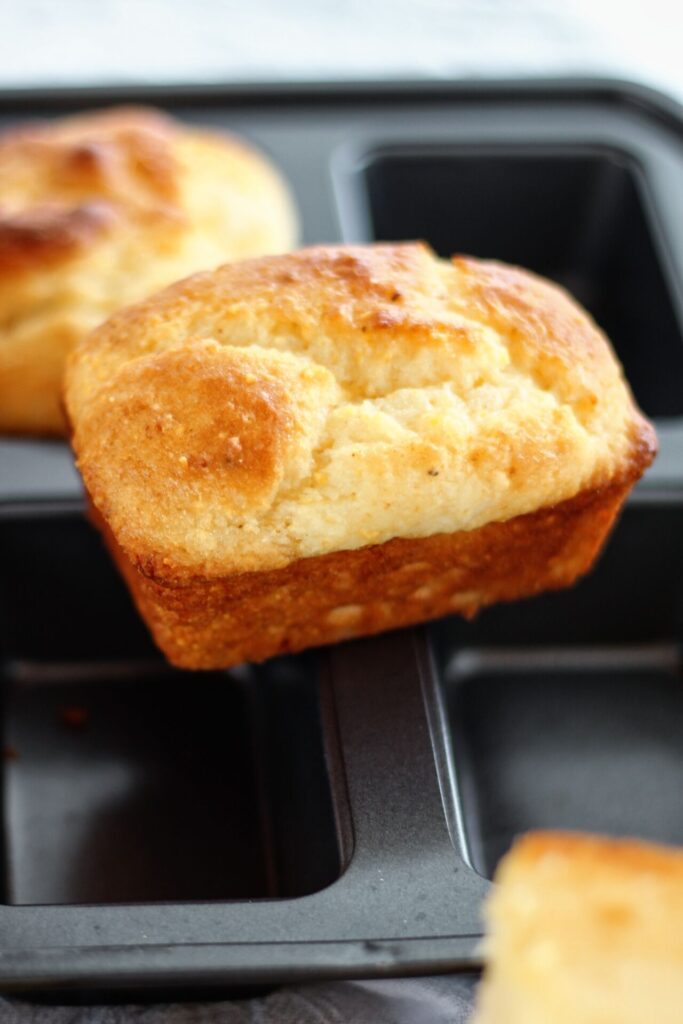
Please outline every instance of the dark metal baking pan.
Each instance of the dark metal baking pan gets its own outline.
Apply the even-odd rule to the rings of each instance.
[[[595,571],[574,589],[491,609],[470,625],[450,618],[430,627],[431,649],[436,660],[438,727],[446,749],[443,763],[451,822],[459,822],[468,862],[488,878],[516,835],[533,828],[574,829],[641,838],[683,845],[683,686],[679,637],[683,626],[683,495],[660,496],[657,501],[631,502]]]
[[[422,696],[423,637],[410,631],[221,674],[172,671],[154,651],[95,531],[71,503],[38,504],[0,508],[0,605],[4,718],[4,905],[0,906],[0,978],[4,988],[195,986],[330,975],[415,972],[468,964],[479,928],[476,914],[486,885],[454,853],[446,823]]]
[[[318,679],[310,657],[285,659],[231,673],[198,673],[192,676],[172,670],[156,653],[96,535],[79,514],[54,512],[50,515],[0,518],[0,621],[2,625],[5,865],[3,902],[15,905],[275,898],[296,897],[323,889],[339,877],[348,858],[349,835],[337,826],[348,818],[340,772],[331,775],[326,765],[339,763],[333,733],[322,730],[330,691]]]
[[[517,261],[556,278],[578,294],[610,332],[645,409],[657,418],[664,454],[637,490],[597,570],[573,590],[491,610],[470,624],[456,619],[226,673],[187,673],[170,669],[154,649],[81,506],[79,485],[63,443],[0,441],[0,663],[3,727],[0,989],[75,998],[135,991],[170,999],[176,990],[213,989],[307,978],[385,975],[469,969],[477,964],[481,905],[495,864],[518,831],[539,826],[589,828],[679,842],[683,835],[680,672],[681,532],[683,465],[683,122],[676,107],[649,92],[617,82],[531,84],[86,91],[8,94],[0,98],[0,123],[120,101],[155,102],[186,118],[242,131],[267,149],[289,177],[302,209],[304,242],[423,236],[441,252],[464,251]]]

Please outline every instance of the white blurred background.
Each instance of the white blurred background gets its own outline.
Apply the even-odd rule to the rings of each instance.
[[[683,100],[683,4],[678,0],[411,0],[169,0],[0,0],[0,88],[97,83],[224,82],[364,78],[433,78],[592,74],[626,77],[660,87]]]

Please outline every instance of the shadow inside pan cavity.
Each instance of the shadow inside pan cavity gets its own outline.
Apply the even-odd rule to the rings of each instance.
[[[683,414],[683,315],[677,309],[664,266],[664,247],[651,213],[642,174],[626,157],[608,150],[524,150],[501,147],[481,149],[401,148],[382,149],[366,157],[358,168],[366,191],[369,236],[379,240],[425,239],[443,256],[461,253],[507,261],[533,270],[563,284],[584,304],[612,340],[641,406],[652,417],[676,417]]]
[[[312,658],[277,659],[261,669],[220,674],[173,671],[155,651],[95,531],[77,514],[37,514],[0,519],[0,630],[3,714],[4,903],[20,904],[243,899],[293,897],[320,890],[341,875],[341,857],[320,717],[321,690]]]
[[[597,570],[572,590],[490,609],[470,624],[451,618],[431,627],[452,760],[454,794],[470,861],[481,874],[490,877],[516,835],[533,828],[574,829],[683,844],[683,687],[678,640],[680,634],[683,556],[683,510],[678,504],[629,506]]]

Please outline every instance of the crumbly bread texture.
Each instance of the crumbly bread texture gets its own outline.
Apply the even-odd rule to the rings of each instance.
[[[190,278],[115,316],[91,335],[70,360],[66,394],[75,451],[87,489],[140,607],[165,653],[179,665],[210,667],[384,629],[456,610],[472,613],[483,604],[569,583],[590,565],[626,493],[655,454],[655,432],[637,410],[604,335],[562,290],[522,270],[467,258],[441,261],[422,244],[315,248],[231,265]]]
[[[0,137],[0,431],[60,434],[66,427],[60,404],[65,355],[76,343],[116,309],[145,297],[180,277],[234,259],[285,251],[294,244],[296,232],[292,202],[280,177],[261,155],[229,135],[186,127],[152,109],[117,108],[11,130]]]
[[[473,1024],[679,1024],[683,1019],[683,851],[632,841],[619,841],[573,834],[533,833],[519,841],[500,866],[486,915],[489,933],[486,943],[487,965]]]

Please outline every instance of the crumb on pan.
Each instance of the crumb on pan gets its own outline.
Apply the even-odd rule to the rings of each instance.
[[[88,726],[90,719],[90,713],[87,708],[80,705],[68,705],[61,708],[59,712],[60,721],[65,727],[76,730],[80,730],[84,729]]]

